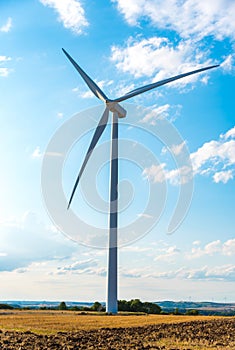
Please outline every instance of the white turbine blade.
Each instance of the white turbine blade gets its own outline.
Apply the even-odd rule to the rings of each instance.
[[[94,94],[96,97],[105,102],[109,100],[105,94],[104,93],[92,79],[85,73],[82,69],[73,59],[62,47],[62,50],[67,57],[79,73],[90,89]]]
[[[150,90],[161,86],[171,82],[182,78],[187,76],[201,72],[207,70],[220,66],[218,65],[212,65],[214,66],[210,66],[199,69],[185,73],[172,77],[167,79],[144,86],[131,91],[120,97],[112,101],[115,102],[120,102],[128,99]]]
[[[91,143],[87,152],[81,168],[77,178],[71,194],[68,206],[68,210],[69,208],[71,203],[77,187],[79,183],[80,179],[88,161],[95,147],[101,136],[104,131],[108,121],[109,111],[110,110],[106,107],[104,112],[96,129],[92,139],[91,142]]]

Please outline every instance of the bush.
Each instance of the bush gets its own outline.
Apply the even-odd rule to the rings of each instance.
[[[65,302],[64,301],[60,303],[58,307],[59,310],[67,310],[67,306]]]
[[[182,314],[177,307],[176,309],[175,307],[175,311],[174,309],[173,315],[182,315]]]
[[[186,315],[190,315],[194,316],[199,315],[199,311],[194,309],[190,309],[192,310],[187,310],[186,313]]]
[[[90,310],[95,311],[102,311],[102,304],[97,301],[91,306]]]
[[[74,306],[69,309],[72,311],[78,311],[82,310],[82,308],[77,306]]]

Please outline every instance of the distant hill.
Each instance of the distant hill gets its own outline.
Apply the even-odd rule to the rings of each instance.
[[[59,305],[61,301],[25,301],[19,300],[21,301],[16,300],[12,301],[10,300],[8,301],[0,301],[0,303],[7,304],[14,307],[15,308],[28,308],[37,309],[42,307],[55,308]],[[89,307],[93,305],[93,302],[80,302],[66,301],[66,305],[69,307],[77,306],[78,307],[85,306]]]
[[[225,303],[207,302],[203,302],[183,301],[157,301],[156,304],[157,304],[161,307],[164,312],[170,312],[168,313],[174,312],[177,308],[180,313],[184,313],[188,310],[192,310],[193,309],[198,310],[200,314],[205,315],[235,315],[235,303]]]

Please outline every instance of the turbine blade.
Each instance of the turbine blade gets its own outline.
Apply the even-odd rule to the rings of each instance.
[[[212,65],[214,66],[210,66],[199,69],[185,73],[157,82],[150,84],[144,86],[133,90],[118,98],[112,101],[115,102],[120,102],[128,99],[150,90],[161,86],[171,82],[182,78],[187,76],[201,72],[207,70],[220,66],[218,65]]]
[[[105,94],[104,93],[92,79],[85,73],[82,69],[67,52],[62,48],[62,50],[72,64],[79,73],[87,85],[96,97],[105,102],[108,100],[109,100]]]
[[[69,209],[71,203],[77,187],[79,183],[80,179],[88,161],[95,147],[101,136],[104,131],[108,121],[109,111],[110,110],[106,107],[104,112],[96,129],[92,139],[91,142],[91,143],[87,152],[81,168],[75,183],[72,191],[67,209]]]

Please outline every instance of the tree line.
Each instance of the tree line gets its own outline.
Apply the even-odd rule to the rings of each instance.
[[[126,300],[118,300],[118,311],[133,312],[138,312],[150,314],[160,314],[161,312],[161,307],[154,303],[148,302],[141,302],[140,299],[132,299],[128,301]],[[100,303],[100,302],[96,301],[91,307],[83,306],[85,307],[78,307],[76,306],[69,308],[66,306],[65,302],[61,302],[58,308],[61,310],[65,310],[69,309],[75,311],[98,311],[102,312],[103,310],[105,313],[105,306]]]

